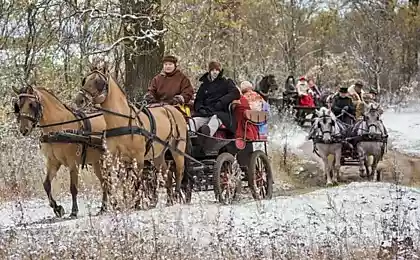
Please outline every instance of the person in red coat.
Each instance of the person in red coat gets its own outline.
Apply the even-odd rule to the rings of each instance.
[[[241,139],[247,138],[245,139],[247,140],[256,140],[258,137],[258,127],[255,125],[251,123],[246,123],[247,119],[245,115],[245,111],[247,110],[251,110],[250,105],[248,101],[245,96],[241,94],[241,96],[239,100],[235,100],[234,102],[235,106],[234,111],[234,115],[237,121],[237,125],[235,137]],[[246,130],[245,128],[246,125]]]

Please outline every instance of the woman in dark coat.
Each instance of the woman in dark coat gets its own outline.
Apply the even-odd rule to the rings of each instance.
[[[213,136],[222,123],[224,125],[234,134],[236,130],[236,122],[229,110],[229,106],[231,102],[240,98],[240,92],[233,81],[223,76],[223,71],[219,62],[213,61],[209,63],[209,72],[206,72],[200,79],[201,83],[196,96],[194,104],[194,109],[195,113],[193,119],[196,130],[200,129],[201,133],[211,136]]]

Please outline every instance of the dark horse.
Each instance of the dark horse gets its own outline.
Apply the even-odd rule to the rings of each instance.
[[[277,106],[281,104],[281,99],[277,97],[273,96],[279,89],[279,85],[277,83],[274,75],[270,74],[263,77],[260,82],[257,83],[255,91],[262,96],[264,100],[268,102],[270,105],[274,105]]]

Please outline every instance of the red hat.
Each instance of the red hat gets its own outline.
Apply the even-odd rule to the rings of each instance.
[[[306,81],[306,78],[303,76],[302,75],[299,79],[299,81]]]

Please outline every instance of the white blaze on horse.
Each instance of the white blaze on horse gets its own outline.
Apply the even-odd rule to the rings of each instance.
[[[322,160],[324,165],[324,173],[326,176],[326,185],[331,186],[338,183],[340,171],[340,164],[342,153],[342,144],[344,129],[343,125],[339,122],[331,111],[325,107],[323,107],[316,111],[316,117],[309,133],[309,139],[313,139],[314,151]],[[328,159],[328,155],[333,155],[334,159],[330,162]]]
[[[359,169],[361,177],[373,178],[374,181],[379,181],[377,169],[378,162],[382,160],[386,147],[388,135],[387,131],[380,117],[383,112],[378,103],[373,103],[365,105],[363,120],[357,122],[353,127],[352,132],[359,159]]]

